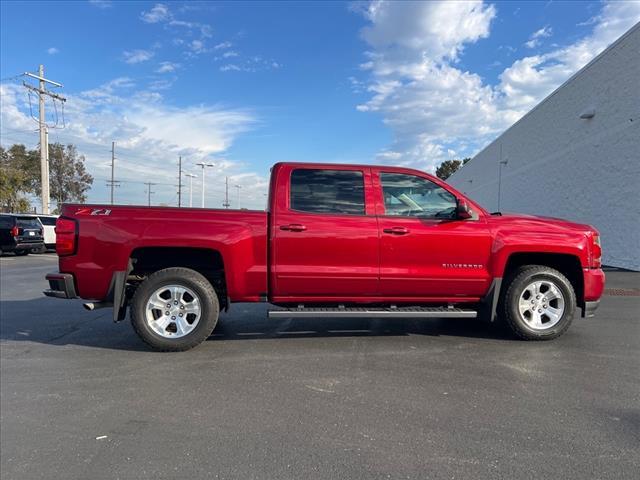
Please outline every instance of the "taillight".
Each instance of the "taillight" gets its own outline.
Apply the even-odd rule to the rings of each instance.
[[[597,233],[594,233],[592,237],[592,257],[591,266],[594,268],[600,268],[602,264],[602,259],[601,261],[602,254],[602,250],[601,246],[600,237]]]
[[[55,232],[56,234],[56,251],[59,256],[71,255],[75,253],[77,240],[77,223],[75,220],[62,217],[59,217],[56,222]]]
[[[13,237],[15,237],[19,236],[19,228],[17,226],[13,226],[10,232]]]

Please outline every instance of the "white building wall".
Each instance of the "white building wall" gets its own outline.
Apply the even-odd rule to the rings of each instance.
[[[604,264],[640,271],[640,23],[633,28],[483,150],[447,181],[491,211],[517,212],[556,217],[593,225],[601,232]],[[594,108],[595,117],[581,120],[580,114]],[[500,171],[500,158],[506,162]]]

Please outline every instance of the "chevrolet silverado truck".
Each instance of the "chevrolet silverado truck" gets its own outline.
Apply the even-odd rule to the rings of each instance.
[[[128,307],[133,328],[144,342],[160,351],[184,351],[197,345],[212,335],[221,311],[238,302],[269,302],[273,306],[268,315],[275,318],[322,317],[406,318],[475,317],[506,322],[516,336],[528,340],[554,339],[566,331],[579,308],[583,317],[593,316],[604,288],[599,234],[593,227],[552,218],[488,212],[440,179],[414,169],[380,166],[290,163],[278,163],[272,168],[267,211],[65,204],[56,225],[59,272],[46,275],[50,287],[44,295],[61,298],[83,298],[87,309],[113,307],[113,321],[125,320]]]

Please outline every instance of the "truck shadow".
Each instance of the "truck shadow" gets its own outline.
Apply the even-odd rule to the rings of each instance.
[[[241,304],[233,306],[230,312],[223,314],[208,342],[269,339],[288,340],[306,338],[365,337],[421,335],[434,337],[445,336],[486,339],[513,340],[507,331],[499,325],[491,324],[475,319],[322,319],[269,319],[265,316],[269,306],[263,304]],[[133,351],[149,351],[133,331],[128,320],[115,325],[111,320],[111,308],[90,312],[84,311],[80,301],[63,301],[44,297],[18,301],[10,300],[0,301],[0,340],[5,344],[11,342],[32,342],[57,346],[74,345],[97,348]]]
[[[257,318],[249,320],[222,317],[208,341],[218,341],[258,339],[283,339],[347,337],[392,336],[423,335],[428,336],[455,336],[460,337],[511,340],[514,338],[501,325],[493,324],[476,319],[414,319],[342,318],[274,319]]]

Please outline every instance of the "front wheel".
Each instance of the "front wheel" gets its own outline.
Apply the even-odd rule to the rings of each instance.
[[[14,253],[17,256],[25,256],[29,254],[29,252],[28,250],[24,250],[20,249],[21,250],[15,250]]]
[[[575,292],[570,282],[563,274],[556,270],[545,266],[534,266],[523,266],[516,272],[506,290],[502,299],[502,311],[506,322],[514,333],[519,337],[526,340],[547,340],[556,338],[563,334],[570,326],[575,312],[576,300]]]
[[[161,351],[183,351],[195,347],[209,337],[216,325],[219,314],[219,301],[213,286],[204,276],[194,270],[178,267],[157,271],[145,279],[136,290],[131,303],[131,320],[133,328],[143,341],[155,349]]]

